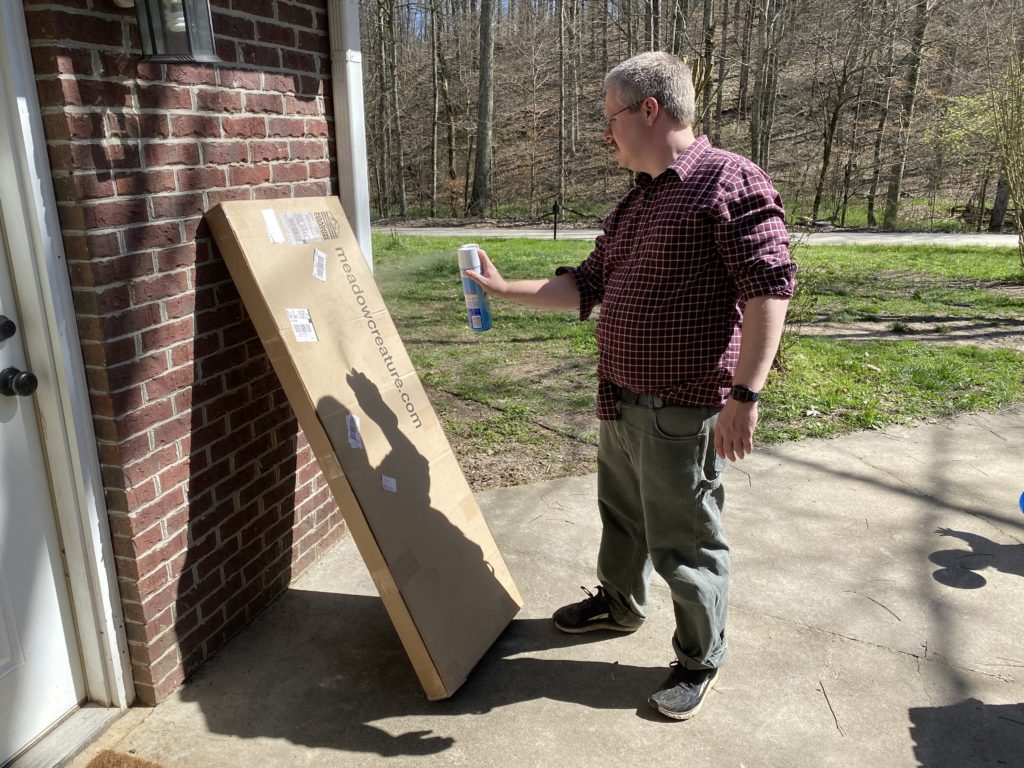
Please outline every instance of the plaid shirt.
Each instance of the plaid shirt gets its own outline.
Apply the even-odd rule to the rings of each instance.
[[[743,310],[748,299],[766,295],[792,297],[797,266],[790,260],[782,203],[768,176],[745,158],[712,147],[705,136],[699,138],[656,178],[638,173],[636,183],[606,218],[592,254],[578,267],[560,267],[555,274],[571,273],[581,296],[580,320],[588,318],[597,304],[602,304],[595,332],[599,349],[597,415],[600,420],[617,420],[617,386],[656,396],[673,405],[721,407],[728,395],[739,354]]]

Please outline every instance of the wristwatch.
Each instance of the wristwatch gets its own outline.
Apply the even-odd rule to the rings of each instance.
[[[730,397],[735,400],[742,402],[757,402],[760,397],[760,392],[754,391],[743,385],[734,385],[730,391]]]

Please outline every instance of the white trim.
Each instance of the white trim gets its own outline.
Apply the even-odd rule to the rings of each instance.
[[[57,387],[40,387],[35,396],[64,553],[89,699],[104,706],[128,707],[134,695],[101,476],[85,374],[46,149],[22,4],[19,0],[0,0],[0,118],[6,122],[0,133],[9,136],[10,145],[0,146],[0,152],[11,152],[12,174],[0,174],[0,194],[3,200],[3,222],[23,324],[48,331],[25,336],[26,355],[35,374],[55,382]]]
[[[332,70],[332,91],[338,172],[339,196],[367,264],[373,269],[369,204],[369,191],[359,23],[359,6],[357,0],[327,0]]]

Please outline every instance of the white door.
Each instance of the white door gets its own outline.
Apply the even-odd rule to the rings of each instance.
[[[0,318],[0,766],[77,707],[84,698],[84,682],[50,488],[33,396],[3,393],[14,389],[31,390],[31,380],[24,377],[11,381],[11,369],[26,371],[23,341],[25,330],[19,320],[11,278],[6,242],[0,227],[0,313],[9,323]],[[38,387],[49,386],[43,380]]]

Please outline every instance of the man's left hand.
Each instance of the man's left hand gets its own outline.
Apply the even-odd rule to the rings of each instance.
[[[715,450],[719,457],[734,461],[739,460],[753,452],[753,435],[758,419],[758,407],[756,402],[743,403],[729,397],[719,415],[715,432]]]

